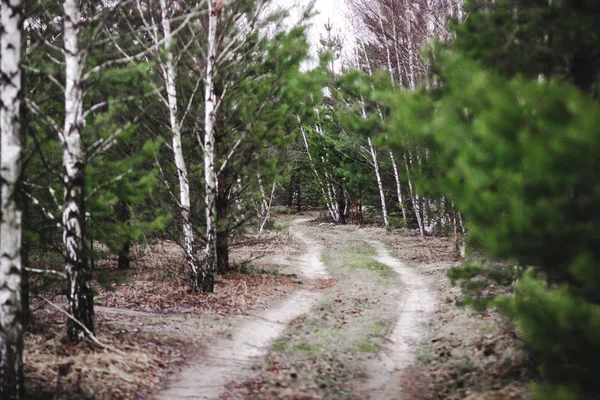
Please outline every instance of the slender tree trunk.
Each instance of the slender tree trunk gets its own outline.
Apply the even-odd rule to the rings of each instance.
[[[90,273],[84,246],[85,228],[84,181],[85,156],[81,135],[83,123],[82,53],[79,44],[81,14],[80,11],[81,5],[79,0],[65,0],[63,4],[64,16],[64,48],[66,73],[65,78],[65,125],[62,137],[65,196],[63,215],[63,239],[66,256],[65,267],[68,285],[67,294],[69,313],[80,323],[90,331],[94,332],[93,319],[93,298],[90,282]],[[86,335],[85,330],[77,323],[69,319],[67,323],[67,335],[69,340],[75,342],[82,340]]]
[[[389,230],[389,226],[385,196],[383,186],[378,163],[377,155],[372,143],[372,140],[369,136],[368,143],[372,158],[379,191],[380,198],[382,210],[382,215],[384,223],[385,228]]]
[[[267,211],[268,207],[268,200],[266,197],[266,193],[263,184],[261,176],[258,172],[257,177],[259,185],[259,189],[261,197],[260,202],[260,211],[259,215],[262,219],[264,217]]]
[[[390,150],[389,155],[392,163],[394,174],[397,191],[398,200],[401,208],[404,222],[406,220],[406,211],[403,203],[401,189],[401,184],[399,171],[393,154]],[[386,51],[388,72],[390,76],[393,88],[395,86],[395,77],[392,65],[391,52],[389,44],[386,39]],[[392,6],[392,25],[394,40],[396,40],[396,35],[395,14]],[[379,22],[382,33],[385,33],[385,29],[383,17],[380,13],[379,18]],[[383,122],[383,116],[380,112],[380,116]],[[369,65],[369,70],[371,69]],[[400,73],[400,70],[397,72]]]
[[[259,239],[263,231],[266,224],[270,217],[270,213],[272,204],[274,198],[276,187],[276,180],[274,180],[267,209],[260,227],[258,235]]]
[[[31,327],[32,323],[32,318],[30,306],[30,295],[29,274],[27,269],[29,266],[29,254],[30,244],[26,239],[25,235],[23,234],[21,246],[22,280],[22,322],[25,329]],[[24,176],[25,172],[22,168],[19,181],[18,194],[18,201],[22,208],[22,232],[26,233],[29,227],[29,219],[30,201],[25,191],[24,184]],[[21,137],[21,146],[22,152],[25,152],[26,140],[28,134],[29,128],[27,107],[23,105],[20,107]],[[27,34],[22,34],[22,45],[21,54],[26,54]],[[22,75],[22,93],[26,92],[26,75],[23,70]]]
[[[117,265],[119,269],[130,269],[130,254],[131,242],[128,238],[120,249],[118,253],[118,258]],[[129,221],[131,217],[130,206],[126,201],[120,200],[117,205],[119,217],[120,222],[125,223]]]
[[[17,202],[19,197],[17,192],[21,175],[22,154],[21,139],[22,75],[21,67],[22,49],[23,2],[19,0],[2,0],[0,4],[1,19],[0,40],[0,49],[2,56],[0,67],[1,80],[0,85],[0,117],[1,151],[0,155],[1,205],[2,218],[0,224],[0,398],[10,400],[24,398],[22,303],[21,293],[22,275],[21,243],[22,239],[22,210]]]
[[[215,155],[215,142],[214,131],[216,104],[218,100],[214,88],[214,83],[216,56],[216,36],[218,21],[218,11],[214,0],[209,0],[209,22],[207,40],[208,44],[205,86],[205,108],[204,163],[205,192],[206,212],[206,236],[205,259],[205,275],[203,285],[203,292],[214,292],[214,273],[217,262],[216,241],[216,227],[217,221],[216,202],[217,190],[216,186]]]
[[[176,84],[176,75],[174,65],[174,58],[171,50],[172,34],[170,22],[166,0],[160,0],[161,12],[161,20],[165,39],[164,46],[166,53],[166,59],[161,65],[167,93],[167,100],[169,111],[170,126],[172,133],[172,145],[179,182],[179,197],[183,236],[184,240],[184,247],[190,280],[190,283],[193,289],[197,289],[201,284],[202,278],[196,251],[196,240],[193,227],[191,221],[191,208],[190,193],[188,175],[183,152],[180,123],[178,119],[178,110]]]
[[[216,203],[216,209],[218,224],[216,236],[216,242],[217,270],[219,274],[224,274],[230,272],[229,255],[229,231],[228,216],[229,212],[228,185],[228,171],[226,167],[218,177],[218,185]]]
[[[389,154],[393,167],[394,175],[396,183],[398,201],[401,208],[403,219],[406,223],[407,218],[406,209],[403,199],[402,195],[400,179],[400,174],[393,152],[390,151]]]
[[[461,231],[461,242],[459,248],[459,253],[460,257],[464,258],[466,254],[466,246],[465,229],[462,216],[460,212],[458,210],[457,212],[459,224]]]
[[[339,222],[344,225],[347,224],[347,210],[346,201],[344,193],[344,189],[343,185],[339,185],[339,194],[337,202],[337,208],[339,211]]]
[[[411,196],[411,200],[413,204],[413,209],[418,225],[420,234],[423,238],[424,234],[423,222],[421,216],[419,204],[419,196],[415,194],[410,176],[410,170],[409,166],[410,162],[410,158],[404,153],[409,190]]]
[[[302,125],[300,125],[301,133],[303,137],[303,141],[306,149],[310,164],[316,177],[320,187],[326,200],[328,209],[332,218],[334,222],[338,222],[339,218],[336,214],[335,207],[334,205],[335,201],[332,197],[328,181],[325,185],[316,168],[310,151],[306,133]],[[300,119],[298,116],[298,120],[300,123]]]
[[[389,226],[387,210],[383,186],[378,163],[377,154],[374,148],[371,137],[368,137],[368,144],[372,159],[374,169],[378,186],[380,199],[382,208],[382,216],[384,224],[386,230],[389,230]],[[369,75],[372,75],[372,70],[364,42],[362,42],[363,49],[366,60],[366,64],[368,71]],[[362,116],[366,121],[367,117],[364,104],[364,100],[360,98]],[[358,65],[360,65],[360,60],[357,50],[356,55],[356,60]],[[380,117],[383,121],[383,116],[380,111]]]

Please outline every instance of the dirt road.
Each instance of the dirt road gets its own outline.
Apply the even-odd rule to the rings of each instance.
[[[392,268],[398,276],[399,281],[397,298],[398,302],[397,310],[398,317],[388,342],[373,363],[369,371],[369,379],[364,387],[364,393],[372,399],[403,399],[402,389],[400,385],[404,369],[416,361],[416,354],[415,349],[428,333],[427,322],[432,318],[437,300],[435,294],[431,290],[427,279],[405,263],[392,256],[381,242],[370,241],[377,251],[375,260]]]
[[[436,298],[427,287],[427,279],[416,270],[390,255],[381,242],[373,240],[384,230],[361,230],[352,226],[312,225],[308,220],[295,219],[288,232],[303,244],[300,255],[281,260],[289,263],[289,271],[296,273],[305,280],[306,288],[295,292],[280,304],[259,315],[250,316],[236,330],[231,338],[221,340],[185,369],[157,398],[161,400],[182,399],[250,398],[271,399],[289,398],[382,399],[402,399],[401,376],[404,368],[415,361],[415,346],[427,332],[426,323],[434,309]],[[314,283],[327,278],[334,278],[338,284],[328,289],[316,289]]]
[[[282,333],[288,323],[297,317],[308,312],[322,296],[322,292],[313,288],[296,292],[276,307],[267,310],[260,315],[248,316],[246,321],[240,325],[231,338],[222,340],[212,346],[204,356],[187,366],[176,379],[171,382],[168,388],[157,397],[158,400],[193,399],[215,399],[219,397],[228,382],[244,380],[248,374],[252,365],[267,353],[268,346]],[[297,269],[297,274],[309,281],[330,277],[321,260],[321,247],[298,232],[297,236],[306,246],[300,256],[291,260],[291,269]],[[295,220],[291,229],[294,233],[294,227],[306,220]]]

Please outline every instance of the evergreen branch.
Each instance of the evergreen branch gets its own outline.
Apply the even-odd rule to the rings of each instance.
[[[26,105],[33,114],[41,118],[51,127],[52,127],[62,140],[63,138],[63,131],[57,123],[52,118],[47,115],[43,113],[39,106],[29,98],[25,98]]]
[[[60,88],[61,92],[64,93],[65,89],[63,85],[51,74],[42,71],[36,68],[25,65],[23,65],[23,68],[28,71],[32,72],[36,74],[43,75],[53,83]]]
[[[151,47],[146,49],[134,55],[129,56],[129,55],[123,57],[110,60],[104,62],[94,67],[83,75],[82,81],[87,81],[91,76],[96,74],[100,72],[104,69],[117,65],[127,64],[128,63],[139,60],[155,51]],[[178,33],[192,20],[193,14],[188,14],[185,19],[183,23],[179,26],[172,32],[172,36],[174,36]],[[162,38],[156,45],[159,46],[166,42],[166,38]]]

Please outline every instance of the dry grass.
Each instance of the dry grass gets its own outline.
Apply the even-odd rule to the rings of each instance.
[[[270,271],[278,265],[261,261],[259,256],[252,257],[252,263],[260,273],[236,274],[216,277],[215,294],[204,294],[190,290],[186,278],[186,266],[183,252],[177,244],[167,241],[154,243],[150,246],[134,248],[132,269],[119,271],[113,268],[116,263],[113,258],[97,264],[94,276],[104,284],[94,283],[96,307],[96,333],[99,340],[117,350],[100,349],[89,341],[75,346],[64,342],[64,316],[33,296],[32,303],[34,326],[25,336],[25,367],[28,395],[32,399],[147,399],[161,387],[169,375],[174,372],[191,356],[201,353],[205,347],[222,335],[227,335],[235,325],[237,316],[268,307],[296,289],[298,285],[297,278]],[[249,260],[248,255],[285,251],[287,246],[294,247],[287,236],[270,235],[261,243],[248,239],[236,250],[243,255],[236,260]],[[48,278],[34,276],[31,283],[39,287],[42,295],[64,305],[60,282],[48,282]],[[36,262],[36,269],[55,267],[53,262],[41,259]]]

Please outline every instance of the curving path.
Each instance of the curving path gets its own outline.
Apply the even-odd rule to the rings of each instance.
[[[239,326],[231,338],[222,340],[212,346],[202,358],[188,365],[175,380],[171,382],[167,389],[156,397],[159,400],[192,399],[217,399],[224,389],[226,384],[231,381],[240,381],[245,378],[258,357],[266,355],[269,345],[280,336],[287,324],[297,317],[309,311],[321,297],[321,293],[308,290],[300,290],[292,295],[277,307],[268,310],[257,316],[247,317],[246,321]],[[309,279],[326,278],[328,274],[321,260],[321,249],[319,245],[296,232],[293,225],[289,232],[296,236],[306,243],[307,247],[295,264],[300,264],[300,274]],[[294,225],[307,221],[305,220],[295,220]]]
[[[390,255],[381,242],[371,241],[370,244],[375,247],[377,253],[374,258],[377,262],[387,265],[398,274],[401,284],[398,296],[398,319],[389,338],[389,345],[379,354],[370,371],[370,378],[364,387],[364,394],[373,400],[386,399],[402,400],[401,377],[404,369],[414,362],[416,358],[415,347],[427,333],[427,323],[434,313],[436,301],[436,296],[428,287],[427,279],[398,259]]]

